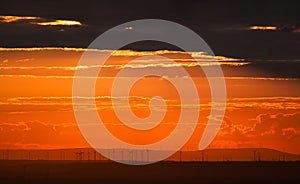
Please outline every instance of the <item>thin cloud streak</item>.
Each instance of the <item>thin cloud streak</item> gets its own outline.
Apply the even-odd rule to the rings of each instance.
[[[28,16],[7,16],[4,15],[0,16],[0,22],[5,23],[9,23],[14,22],[28,20],[26,21],[39,20],[41,19],[40,17]]]
[[[58,76],[52,75],[31,75],[24,74],[20,75],[0,75],[0,78],[6,78],[6,77],[10,78],[14,78],[18,77],[19,78],[36,78],[55,79],[74,79],[74,76],[72,75],[66,76],[68,75],[56,75]],[[264,77],[224,77],[225,80],[260,80],[279,81],[296,81],[300,80],[299,78],[282,78]],[[111,76],[101,76],[97,77],[89,76],[76,76],[76,78],[88,78],[107,79],[115,79],[115,77]],[[179,77],[179,76],[172,77],[168,77],[164,76],[164,78],[186,78],[186,76]],[[192,77],[195,79],[202,79],[207,77]],[[210,77],[211,79],[215,78],[219,78],[217,77]],[[132,78],[129,76],[127,77],[122,77],[125,78]]]
[[[34,24],[42,26],[82,26],[82,23],[78,21],[72,20],[54,20],[56,21],[42,22],[32,22],[32,24]]]
[[[12,15],[6,16],[8,15],[4,15],[0,16],[0,22],[5,23],[13,23],[23,21],[27,22],[29,24],[43,26],[81,26],[84,25],[80,22],[76,20],[66,20],[54,19],[50,20],[45,18],[32,16],[16,16]]]
[[[257,25],[249,27],[250,30],[254,30],[269,31],[273,31],[277,30],[277,27],[275,26],[260,26]]]

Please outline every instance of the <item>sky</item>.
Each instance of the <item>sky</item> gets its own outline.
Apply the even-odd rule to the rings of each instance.
[[[129,1],[91,1],[84,3],[68,1],[30,1],[2,0],[0,4],[0,114],[0,149],[40,149],[85,147],[89,146],[81,134],[75,120],[72,105],[72,82],[77,63],[91,41],[108,29],[128,21],[147,18],[153,18],[174,21],[188,27],[200,35],[208,44],[217,56],[210,56],[204,53],[186,53],[171,45],[157,42],[136,43],[125,46],[122,51],[115,53],[105,65],[99,76],[95,93],[98,112],[110,131],[126,142],[136,144],[148,144],[157,141],[170,133],[174,128],[180,112],[179,98],[173,86],[167,82],[168,77],[172,77],[184,82],[184,76],[153,77],[144,78],[137,82],[130,94],[131,109],[138,117],[147,117],[150,112],[148,106],[150,98],[158,94],[164,98],[169,110],[162,124],[142,134],[132,130],[121,124],[112,109],[110,91],[114,77],[128,62],[141,56],[159,55],[176,60],[177,65],[163,64],[161,60],[151,64],[146,60],[129,66],[132,72],[142,73],[155,68],[174,70],[178,67],[182,67],[191,74],[200,95],[200,113],[196,131],[183,149],[196,150],[208,117],[211,106],[209,87],[201,67],[210,67],[211,61],[217,61],[223,70],[227,87],[227,104],[225,116],[219,134],[208,148],[231,148],[260,147],[300,154],[300,115],[299,76],[300,62],[299,52],[300,32],[300,16],[295,2],[279,1],[253,1],[249,2],[237,1],[153,1],[149,2]],[[187,54],[195,54],[201,61],[199,65]],[[134,31],[135,27],[128,27],[123,31]],[[93,52],[108,52],[99,50]]]
[[[25,2],[20,0],[4,0],[0,2],[0,11],[2,15],[7,15],[30,16],[42,18],[42,21],[67,20],[75,20],[81,22],[82,26],[44,26],[33,24],[27,24],[35,20],[13,22],[6,24],[1,23],[1,33],[0,47],[37,47],[46,46],[87,47],[92,40],[108,29],[125,22],[140,19],[150,18],[155,19],[163,19],[173,21],[188,27],[200,35],[210,46],[217,55],[227,55],[231,57],[240,57],[250,59],[259,59],[263,58],[274,59],[298,59],[299,47],[299,16],[297,2],[291,1],[199,1],[149,1],[141,3],[140,1],[88,1],[84,3],[65,0],[55,1],[40,1],[38,2],[31,0]],[[158,48],[158,45],[138,45],[130,49],[139,49],[143,50],[148,49],[168,49],[165,44]],[[261,31],[248,29],[252,26],[261,26],[275,26],[277,31]]]

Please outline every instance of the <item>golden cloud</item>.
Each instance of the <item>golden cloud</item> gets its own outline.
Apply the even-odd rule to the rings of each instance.
[[[7,23],[9,23],[18,21],[27,20],[37,20],[41,19],[40,17],[28,16],[0,16],[0,22]]]
[[[82,23],[78,21],[72,20],[54,20],[56,21],[42,22],[33,22],[30,24],[34,24],[42,26],[82,26]]]
[[[254,25],[256,26],[252,26],[248,29],[252,30],[256,30],[269,31],[273,31],[277,30],[277,27],[275,26],[260,26]]]
[[[78,21],[74,20],[49,20],[45,18],[32,16],[9,16],[3,15],[1,16],[0,17],[0,22],[7,23],[15,22],[20,21],[28,21],[30,25],[31,24],[42,26],[82,26],[82,23]]]

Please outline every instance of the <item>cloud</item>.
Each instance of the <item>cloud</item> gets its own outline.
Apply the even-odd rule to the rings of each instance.
[[[10,74],[29,75],[50,75],[73,75],[74,70],[93,70],[99,68],[101,65],[86,65],[76,66],[77,62],[80,58],[80,54],[84,52],[96,52],[106,54],[111,54],[111,61],[101,66],[103,68],[110,68],[114,70],[119,70],[125,68],[133,69],[160,68],[174,68],[179,67],[192,68],[216,66],[216,65],[223,66],[229,66],[236,67],[250,64],[251,63],[242,59],[220,56],[211,56],[201,52],[193,52],[171,51],[166,50],[152,51],[145,51],[117,50],[118,51],[77,48],[44,48],[0,48],[0,52],[5,52],[10,61],[9,64],[2,67],[0,65],[1,74],[12,75]],[[69,63],[57,62],[53,63],[51,60],[51,66],[47,57],[43,58],[35,52],[52,52],[51,55],[54,53],[51,51],[55,51],[59,57]],[[137,62],[127,64],[127,61],[134,60]],[[66,53],[77,52],[80,53],[72,53],[71,56]],[[149,57],[142,59],[136,57],[144,57],[147,56]],[[41,63],[45,64],[47,65],[43,67]],[[67,71],[71,71],[71,73],[64,73]],[[41,61],[48,60],[48,63]],[[164,56],[159,58],[154,56]],[[108,76],[112,72],[107,72]],[[58,65],[62,63],[62,67]],[[61,54],[60,52],[67,52]],[[169,60],[175,61],[173,63]],[[35,60],[35,62],[31,61]],[[15,58],[20,57],[22,58]]]
[[[10,105],[12,109],[13,106],[18,107],[22,106],[27,107],[28,111],[38,110],[39,111],[60,111],[58,110],[67,111],[65,110],[72,111],[72,96],[45,96],[43,97],[38,96],[34,97],[16,97],[6,98],[2,97],[0,100],[0,107],[4,109],[8,110],[5,105]],[[226,105],[227,110],[233,110],[244,109],[249,108],[259,110],[300,110],[300,98],[296,97],[265,97],[257,98],[229,98]],[[98,110],[103,109],[111,109],[111,101],[113,97],[117,104],[122,104],[128,98],[126,97],[97,96],[96,95],[95,100]],[[148,103],[151,98],[146,96],[130,96],[130,101],[135,102],[131,105],[138,108],[141,107],[148,107]],[[164,98],[165,102],[168,102],[168,107],[181,107],[180,102],[175,98]],[[91,102],[89,101],[94,98],[90,97],[73,97],[82,101],[83,106]],[[206,103],[202,102],[200,105],[202,109],[210,109],[212,103]],[[12,112],[16,112],[13,109]],[[28,107],[31,106],[31,108]]]
[[[230,110],[242,109],[249,108],[253,109],[280,110],[278,109],[285,110],[300,110],[300,97],[255,97],[251,98],[232,98],[228,99],[227,104],[227,109]]]
[[[114,108],[125,109],[129,107],[123,105],[127,102],[128,98],[126,97],[97,96],[93,97],[83,97],[61,96],[51,96],[39,97],[24,97],[0,98],[0,110],[3,112],[7,112],[11,114],[19,114],[32,112],[36,111],[41,112],[49,112],[53,111],[64,112],[68,111],[71,112],[73,111],[72,106],[72,99],[74,98],[80,101],[80,108],[87,110],[91,110],[92,106],[90,101],[95,99],[96,105],[98,110],[109,109],[113,109],[111,101],[113,99],[116,105]],[[149,108],[149,101],[153,98],[142,96],[130,96],[129,101],[134,103],[131,104],[131,108],[137,108],[135,109],[143,108]],[[168,106],[175,108],[181,105],[178,101],[171,99],[164,99],[165,102],[168,102]]]
[[[53,20],[55,21],[43,22],[32,22],[32,24],[34,24],[42,26],[82,26],[82,23],[78,21],[72,20]]]
[[[224,64],[228,63],[233,65],[235,61],[236,62],[242,65],[246,64],[250,64],[243,59],[239,58],[234,58],[223,56],[216,56],[208,55],[207,53],[203,52],[191,52],[175,51],[167,50],[149,51],[145,51],[123,50],[105,50],[81,48],[56,47],[33,47],[31,48],[0,48],[0,51],[5,52],[24,51],[28,52],[41,51],[67,51],[84,52],[88,51],[89,52],[97,52],[101,53],[110,54],[114,57],[130,57],[134,59],[137,57],[148,56],[161,56],[168,57],[173,60],[175,61],[188,62],[195,62],[195,60],[199,61],[200,63],[203,62],[219,62]],[[153,58],[153,60],[158,61],[158,62],[163,59],[160,58]]]
[[[57,75],[58,76],[52,75],[54,76],[50,75],[34,75],[23,74],[19,75],[0,75],[0,78],[17,78],[15,77],[20,78],[27,78],[42,79],[72,79],[75,77],[71,76],[67,76]]]
[[[53,147],[79,147],[86,146],[84,139],[81,135],[76,123],[63,123],[59,125],[55,125],[39,121],[26,121],[28,122],[8,123],[0,123],[0,139],[2,140],[0,145],[0,149],[10,148],[22,148],[20,147],[27,148],[47,148],[50,144],[52,148]]]
[[[8,59],[4,59],[1,63],[0,61],[0,66],[5,65],[7,65],[8,61]]]
[[[296,33],[300,33],[300,28],[296,28],[298,29],[294,29],[293,32]]]
[[[298,23],[294,24],[296,23],[292,24],[291,23],[289,24],[285,24],[278,26],[278,30],[281,31],[286,32],[299,33],[300,31],[300,24]]]
[[[242,124],[234,123],[231,120],[228,116],[225,116],[219,133],[217,135],[222,137],[222,140],[231,140],[248,141],[249,139],[249,134],[252,130],[252,127],[250,126],[246,126]]]
[[[26,62],[34,60],[34,58],[27,58],[23,59],[20,59],[15,62],[19,62],[18,63]]]
[[[300,27],[299,23],[290,24],[292,23],[288,24],[279,24],[275,26],[276,25],[254,25],[249,27],[243,28],[247,30],[260,31],[275,31],[284,32],[299,33]]]
[[[277,29],[277,27],[275,26],[264,26],[257,25],[249,27],[250,30],[254,30],[267,31],[276,31]]]
[[[0,51],[7,51],[5,52],[14,51],[28,51],[26,52],[35,51],[78,51],[80,52],[85,51],[88,49],[84,48],[79,48],[63,47],[38,47],[22,48],[10,48],[0,47]],[[88,50],[94,51],[99,51],[96,49],[90,49]]]
[[[254,125],[254,130],[258,135],[265,136],[274,135],[272,136],[280,137],[288,139],[293,139],[300,138],[300,126],[299,121],[300,117],[300,113],[286,114],[278,113],[280,114],[262,114],[257,117],[258,118],[258,122]]]
[[[80,22],[76,20],[69,20],[49,19],[40,17],[30,16],[11,16],[3,15],[1,16],[0,17],[0,22],[5,23],[16,23],[20,22],[24,23],[25,22],[29,24],[43,26],[80,26],[84,25]]]
[[[238,31],[245,31],[245,30],[255,31],[276,32],[282,32],[299,33],[300,31],[300,27],[299,23],[288,23],[290,24],[286,24],[268,25],[263,25],[255,24],[250,26],[242,25],[233,25],[233,26],[220,29],[220,30],[231,31],[229,30]]]
[[[212,144],[212,147],[223,147],[227,148],[230,147],[234,148],[239,147],[254,147],[252,148],[262,147],[275,149],[290,152],[299,153],[300,131],[300,126],[299,122],[300,116],[300,112],[295,113],[290,113],[282,114],[284,113],[272,114],[261,114],[256,117],[255,123],[246,125],[245,124],[242,119],[238,121],[242,122],[232,121],[229,116],[225,116],[222,126],[216,138]]]
[[[11,75],[11,74],[28,75],[45,75],[46,73],[50,76],[65,75],[73,75],[73,71],[77,69],[84,70],[92,69],[93,70],[98,67],[98,65],[82,66],[75,67],[82,53],[86,51],[91,52],[95,52],[107,54],[112,54],[111,59],[104,65],[102,67],[110,68],[117,70],[127,67],[127,68],[141,70],[137,72],[143,72],[142,70],[147,68],[162,67],[169,68],[184,67],[189,70],[189,72],[200,74],[199,71],[196,71],[199,66],[204,67],[219,65],[221,66],[226,77],[235,77],[234,79],[240,79],[236,77],[248,77],[251,79],[268,80],[290,80],[300,77],[299,70],[300,64],[299,60],[248,60],[223,56],[211,56],[201,52],[187,52],[162,50],[156,51],[144,51],[120,50],[116,51],[108,50],[103,50],[80,48],[72,48],[46,47],[42,48],[0,48],[1,55],[0,60],[7,60],[10,62],[1,63],[2,74]],[[123,65],[129,61],[143,56],[160,56],[167,57],[175,61],[176,63],[171,63],[163,59],[154,58],[152,59],[140,59],[134,64]],[[111,72],[106,72],[102,75],[110,76],[115,73]],[[33,68],[32,72],[26,72],[20,70],[27,70]],[[38,52],[43,52],[44,54],[38,54]],[[44,57],[44,55],[48,55],[50,57]],[[65,73],[68,69],[69,72]]]
[[[282,134],[283,136],[288,138],[289,139],[294,139],[298,137],[300,137],[300,130],[296,130],[295,128],[290,127],[288,128],[283,128],[282,130]]]
[[[4,15],[0,16],[0,22],[5,23],[10,23],[12,22],[25,21],[23,20],[27,21],[38,20],[42,19],[40,17],[28,16],[7,16]]]
[[[225,79],[230,80],[263,80],[278,81],[295,81],[300,79],[297,78],[289,78],[273,77],[225,77]]]

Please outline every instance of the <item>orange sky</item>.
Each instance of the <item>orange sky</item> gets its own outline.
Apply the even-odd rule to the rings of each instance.
[[[53,148],[88,147],[77,126],[72,108],[72,82],[75,68],[83,51],[82,49],[60,49],[56,48],[30,49],[8,49],[2,48],[0,52],[0,149]],[[252,75],[245,77],[239,76],[241,67],[250,63],[245,60],[222,57],[213,57],[198,53],[192,53],[203,60],[201,66],[207,67],[211,60],[219,60],[224,71],[227,87],[227,107],[225,117],[220,131],[210,147],[215,148],[264,147],[300,154],[300,109],[299,80],[286,78],[254,77],[258,71],[254,69],[246,71]],[[114,77],[126,63],[140,56],[159,55],[175,59],[178,65],[158,65],[146,65],[147,61],[142,61],[141,65],[131,65],[133,73],[151,69],[151,67],[163,67],[171,70],[175,67],[183,67],[192,75],[199,93],[200,101],[200,113],[198,125],[192,137],[183,149],[196,149],[207,121],[210,109],[210,96],[209,87],[201,69],[191,58],[188,54],[174,51],[146,52],[120,51],[110,58],[105,67],[100,73],[96,88],[96,101],[99,114],[111,132],[119,138],[127,142],[137,144],[147,144],[160,140],[171,132],[175,127],[180,111],[178,94],[172,85],[165,78],[149,77],[140,80],[136,83],[131,91],[132,98],[130,99],[132,111],[138,116],[145,117],[149,114],[148,102],[150,97],[159,95],[163,97],[168,105],[168,111],[162,123],[153,129],[143,132],[130,129],[118,121],[111,106],[110,91]],[[184,76],[177,76],[179,80],[185,81]]]

